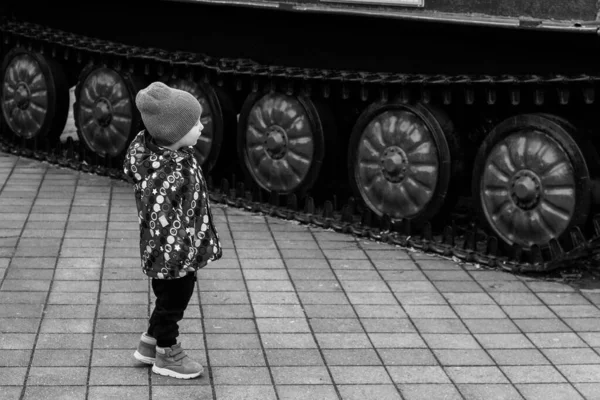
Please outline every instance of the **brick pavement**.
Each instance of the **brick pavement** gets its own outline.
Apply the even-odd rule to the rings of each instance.
[[[54,167],[38,162],[0,153],[0,400],[27,399],[316,399],[320,400],[455,399],[600,399],[600,292],[579,292],[568,286],[455,264],[450,261],[215,205],[214,212],[225,249],[224,258],[199,272],[199,286],[182,326],[182,344],[208,367],[201,379],[182,381],[152,374],[149,367],[138,364],[131,356],[150,313],[153,296],[139,268],[135,207],[131,188],[126,183]]]

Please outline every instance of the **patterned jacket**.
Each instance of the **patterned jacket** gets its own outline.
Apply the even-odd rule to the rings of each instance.
[[[205,182],[191,147],[174,151],[156,145],[145,129],[139,133],[130,144],[123,167],[129,181],[133,184],[140,227],[140,247],[142,272],[152,278],[163,279],[176,279],[205,266],[209,263],[222,258],[222,249],[218,234],[214,226]]]

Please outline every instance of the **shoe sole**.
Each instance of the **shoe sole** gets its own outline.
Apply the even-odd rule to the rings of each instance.
[[[146,364],[153,365],[155,361],[155,358],[148,357],[144,356],[136,350],[134,354],[134,357],[139,361]]]
[[[190,374],[183,374],[164,368],[160,368],[155,365],[151,368],[153,372],[160,375],[167,376],[179,379],[189,379],[194,378],[200,376],[203,372],[203,370],[200,371],[196,373]]]

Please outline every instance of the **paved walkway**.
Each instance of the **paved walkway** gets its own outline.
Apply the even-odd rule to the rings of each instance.
[[[215,206],[215,215],[225,249],[225,258],[200,272],[199,286],[183,324],[182,344],[208,367],[202,379],[184,381],[153,375],[148,367],[138,364],[132,356],[154,301],[139,266],[136,219],[132,191],[127,184],[0,153],[0,399],[309,399],[313,400],[462,399],[600,399],[600,292],[579,292],[566,285],[521,278],[505,273],[488,271],[331,232]]]

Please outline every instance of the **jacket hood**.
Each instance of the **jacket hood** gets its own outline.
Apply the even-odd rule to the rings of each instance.
[[[193,157],[193,148],[182,148],[176,151],[156,145],[151,137],[145,129],[134,138],[129,147],[128,153],[124,161],[124,168],[128,179],[136,184],[144,180],[156,171],[187,158]]]

